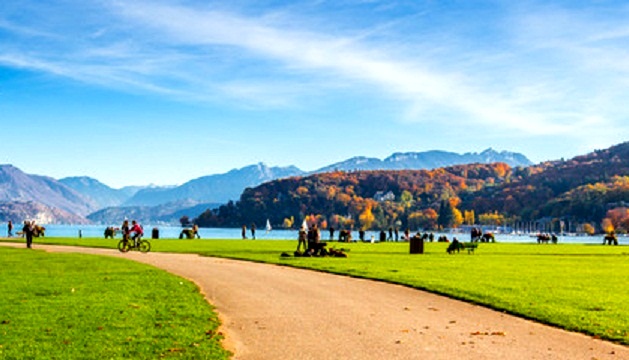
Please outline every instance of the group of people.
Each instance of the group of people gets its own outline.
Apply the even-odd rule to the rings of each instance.
[[[296,254],[299,253],[303,244],[304,251],[301,255],[314,256],[321,256],[326,254],[325,246],[328,245],[324,242],[321,242],[319,229],[316,224],[310,226],[307,230],[303,227],[299,230],[298,239],[298,244]]]
[[[252,223],[250,230],[252,239],[255,240],[256,238],[256,234],[255,236],[256,231],[256,227],[254,223]],[[246,225],[242,225],[241,233],[242,237],[242,239],[247,239],[247,227]]]
[[[127,240],[131,238],[135,241],[140,238],[144,235],[143,228],[136,220],[132,220],[130,224],[126,218],[120,228],[107,227],[104,232],[105,239],[109,238],[113,239],[118,231],[122,232],[123,239]]]
[[[129,225],[129,221],[125,219],[121,227],[121,231],[123,236],[123,240],[127,240],[132,239],[136,246],[139,239],[144,235],[142,226],[135,220],[132,220],[130,227]]]
[[[21,231],[18,231],[17,235],[25,237],[26,241],[26,248],[32,248],[33,238],[34,236],[38,236],[43,235],[44,227],[38,226],[34,220],[25,220],[22,227]],[[13,233],[14,225],[10,219],[7,224],[7,233],[8,237],[14,237]]]
[[[395,242],[402,241],[409,241],[411,237],[410,229],[406,229],[401,236],[398,228],[389,227],[388,232],[382,229],[378,234],[378,242],[395,241]],[[352,242],[352,234],[351,230],[340,230],[338,234],[338,242]],[[372,235],[370,240],[366,238],[367,232],[363,229],[358,230],[358,240],[362,242],[369,242],[367,241],[375,242],[376,240],[375,235]],[[334,242],[335,229],[332,227],[329,228],[329,240]],[[424,240],[434,241],[434,235],[432,234],[425,234]],[[305,232],[307,230],[301,229]]]

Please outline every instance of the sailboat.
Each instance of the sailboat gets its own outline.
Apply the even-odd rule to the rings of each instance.
[[[266,226],[266,233],[268,234],[272,229],[269,219],[267,219]]]

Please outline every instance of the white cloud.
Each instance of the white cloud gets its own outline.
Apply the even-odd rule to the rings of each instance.
[[[196,46],[214,46],[218,45],[235,47],[259,57],[278,61],[288,70],[316,74],[326,73],[344,81],[359,82],[355,85],[360,88],[366,84],[374,88],[374,92],[384,92],[390,97],[406,102],[409,106],[425,108],[431,106],[450,108],[487,125],[505,127],[535,134],[564,133],[574,126],[555,124],[541,114],[527,111],[515,101],[511,101],[502,96],[466,83],[467,79],[454,72],[448,72],[422,64],[420,60],[406,61],[394,59],[383,52],[373,50],[372,44],[358,42],[354,39],[333,37],[306,31],[285,30],[281,26],[217,11],[202,11],[187,8],[134,2],[130,3],[119,3],[119,7],[126,16],[174,42]]]
[[[627,27],[597,24],[596,31],[588,30],[584,17],[558,8],[546,8],[537,12],[526,9],[516,14],[516,19],[502,18],[512,28],[509,34],[492,35],[504,46],[479,45],[460,48],[469,39],[457,38],[439,43],[418,34],[411,40],[404,38],[398,43],[381,43],[371,27],[341,36],[328,34],[325,29],[301,29],[289,14],[248,17],[229,12],[142,1],[114,1],[109,9],[114,16],[87,31],[88,37],[72,46],[72,34],[65,36],[67,53],[48,53],[44,51],[0,52],[0,63],[44,71],[86,82],[122,88],[128,86],[177,98],[200,101],[216,101],[221,98],[241,99],[250,105],[280,108],[291,106],[304,94],[317,94],[325,91],[317,88],[351,91],[406,105],[407,121],[428,121],[433,114],[446,113],[495,130],[515,131],[531,135],[570,135],[591,133],[603,124],[614,124],[606,115],[616,110],[606,108],[626,90],[627,81],[619,78],[602,86],[600,78],[612,79],[611,69],[623,73],[628,71],[625,50],[606,41],[625,38]],[[25,33],[39,31],[20,28],[14,31]],[[446,29],[439,39],[448,40]]]

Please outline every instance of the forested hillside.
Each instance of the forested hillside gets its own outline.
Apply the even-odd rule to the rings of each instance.
[[[588,231],[601,228],[625,231],[629,228],[629,213],[625,206],[629,199],[629,142],[564,161],[548,162],[533,166],[514,169],[503,163],[462,165],[432,170],[333,172],[303,177],[296,177],[269,182],[254,188],[246,189],[237,203],[231,202],[216,210],[204,212],[196,221],[200,226],[238,226],[252,223],[263,224],[268,218],[273,225],[290,227],[300,223],[305,218],[324,227],[347,228],[385,228],[391,226],[417,228],[455,227],[465,223],[470,224],[504,225],[519,222],[544,221],[558,224],[566,220]]]
[[[436,218],[430,210],[440,209],[442,200],[457,199],[457,194],[468,189],[479,190],[486,186],[493,186],[509,180],[512,171],[510,167],[503,163],[489,164],[463,165],[432,170],[334,172],[314,175],[306,177],[295,177],[269,182],[244,191],[239,202],[235,203],[231,202],[214,211],[205,212],[196,221],[202,226],[233,226],[250,223],[264,223],[268,217],[273,224],[289,225],[294,221],[300,221],[307,216],[315,217],[318,221],[337,228],[357,226],[366,228],[386,226],[400,222],[406,224],[409,216],[413,216],[425,226],[436,225]]]

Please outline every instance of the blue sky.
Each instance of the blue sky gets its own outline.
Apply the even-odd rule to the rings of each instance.
[[[572,157],[629,140],[629,5],[621,1],[531,1],[335,0],[285,1],[245,0],[238,1],[2,0],[0,12],[0,163],[10,163],[27,172],[60,178],[81,175],[91,176],[110,186],[180,184],[200,176],[224,172],[261,161],[273,166],[295,165],[306,171],[359,155],[383,158],[395,152],[439,150],[474,153],[489,148],[522,152],[534,162]]]

